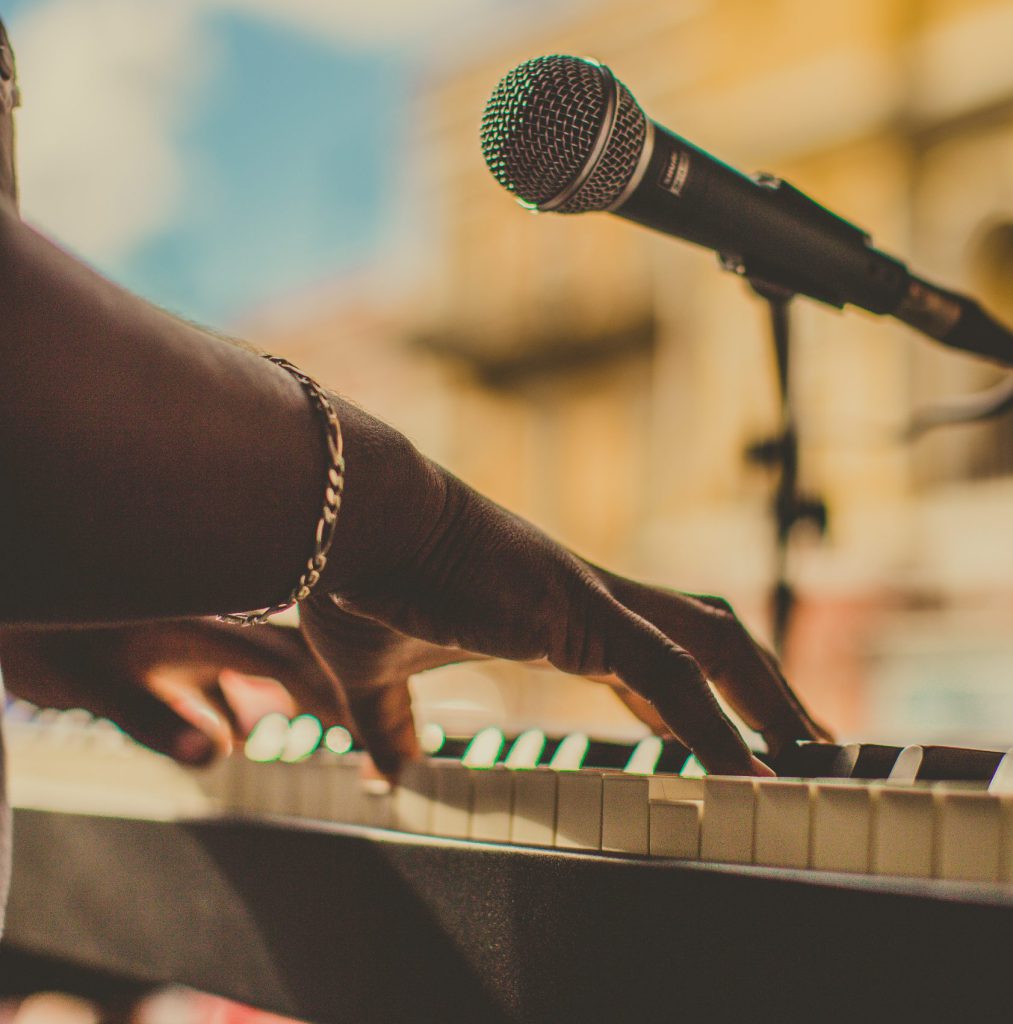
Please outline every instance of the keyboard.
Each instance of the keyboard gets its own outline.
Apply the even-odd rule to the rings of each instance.
[[[664,1008],[709,1013],[795,1013],[834,992],[837,1008],[995,1012],[1005,996],[1004,965],[1013,931],[1011,762],[1000,752],[956,748],[802,744],[783,752],[775,767],[792,774],[770,782],[704,776],[683,747],[651,738],[633,746],[525,733],[509,742],[494,731],[443,743],[437,755],[408,768],[396,790],[363,775],[364,755],[305,720],[266,723],[246,751],[198,774],[134,746],[104,723],[53,717],[9,728],[16,821],[16,861],[7,943],[14,948],[152,983],[178,981],[309,1020],[483,1020],[652,1019]]]

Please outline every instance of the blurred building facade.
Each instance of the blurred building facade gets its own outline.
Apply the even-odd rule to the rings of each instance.
[[[778,427],[776,376],[765,309],[738,278],[719,272],[713,255],[605,215],[529,216],[494,182],[482,161],[477,130],[485,100],[502,74],[528,57],[553,52],[591,55],[611,66],[651,116],[739,169],[773,171],[874,234],[874,242],[928,277],[971,292],[1013,322],[1013,11],[1008,0],[863,0],[831,5],[785,0],[759,5],[743,0],[603,0],[562,6],[550,20],[490,26],[482,44],[441,64],[420,82],[412,137],[400,154],[422,223],[408,259],[315,297],[300,296],[245,325],[250,338],[290,357],[410,434],[424,450],[488,495],[535,521],[582,554],[633,575],[682,589],[723,593],[758,634],[767,630],[767,596],[774,568],[770,473],[746,461],[745,451]],[[1013,735],[1013,545],[1005,531],[1013,505],[1013,422],[944,428],[912,441],[904,433],[920,408],[998,381],[999,371],[919,338],[903,327],[852,310],[843,315],[802,300],[794,304],[793,396],[800,430],[802,485],[828,503],[829,531],[796,538],[789,565],[801,599],[786,655],[792,678],[820,715],[846,734],[896,740],[1009,741]]]

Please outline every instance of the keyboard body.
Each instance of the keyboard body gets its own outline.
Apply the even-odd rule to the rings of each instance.
[[[4,948],[14,953],[94,970],[142,986],[178,982],[308,1021],[421,1022],[623,1021],[672,1019],[829,1020],[892,1014],[901,1020],[1007,1020],[1011,1003],[1007,974],[1013,930],[1013,886],[1003,884],[723,863],[417,834],[364,823],[392,798],[372,795],[351,825],[298,811],[300,796],[278,804],[279,794],[297,794],[318,764],[242,765],[242,778],[264,780],[255,793],[238,799],[234,779],[210,776],[213,798],[202,805],[188,777],[174,797],[146,811],[135,798],[140,790],[171,794],[179,771],[163,759],[131,753],[119,773],[122,788],[138,791],[86,814],[46,799],[71,785],[43,787],[15,808],[15,868]],[[870,747],[862,751],[824,748],[788,752],[794,772],[847,773],[850,786],[898,753]],[[72,803],[87,805],[86,793],[116,789],[107,766],[92,763],[61,743],[43,763],[65,758],[76,774]],[[937,750],[924,759],[929,774],[941,775],[956,755],[971,793],[980,792],[1002,754],[955,754]]]

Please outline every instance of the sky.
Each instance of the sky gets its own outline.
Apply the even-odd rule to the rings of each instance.
[[[124,285],[187,318],[222,327],[273,300],[377,261],[405,208],[398,200],[397,162],[389,159],[392,140],[405,130],[412,90],[431,46],[454,30],[508,7],[508,0],[148,0],[0,0],[0,15],[7,24],[17,58],[24,103],[17,119],[23,217]],[[514,0],[513,9],[533,10],[532,0]]]

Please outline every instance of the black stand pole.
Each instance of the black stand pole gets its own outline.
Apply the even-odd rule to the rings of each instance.
[[[826,530],[827,514],[824,502],[817,498],[808,498],[800,493],[798,485],[798,440],[791,400],[790,377],[790,355],[791,347],[789,309],[794,292],[755,278],[749,278],[750,286],[768,305],[777,367],[780,409],[779,431],[774,437],[751,446],[747,454],[750,460],[780,470],[772,504],[776,542],[775,578],[771,594],[772,636],[775,650],[779,657],[783,656],[796,600],[795,591],[790,579],[788,559],[792,531],[799,522],[813,523],[821,533]]]

